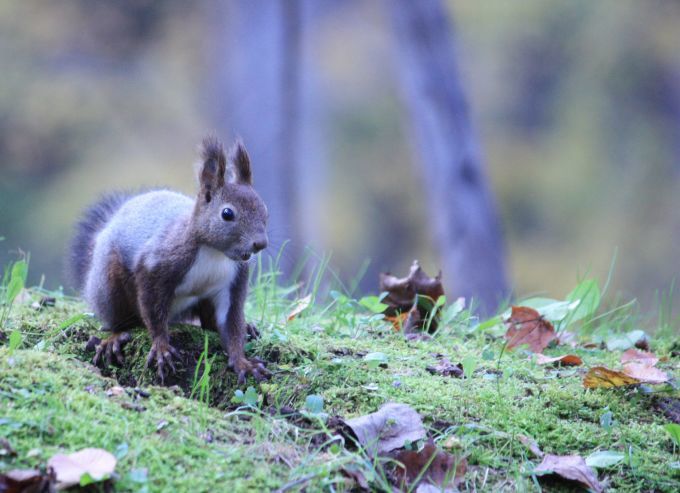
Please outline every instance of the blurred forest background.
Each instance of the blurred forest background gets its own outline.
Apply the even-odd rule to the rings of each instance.
[[[200,1],[162,0],[5,0],[0,3],[0,209],[0,261],[4,264],[21,250],[31,252],[32,282],[39,282],[42,273],[51,289],[65,283],[61,263],[73,224],[83,207],[108,190],[164,185],[194,194],[196,146],[207,131],[215,131],[226,141],[242,134],[253,159],[256,187],[275,194],[269,250],[273,255],[288,235],[294,240],[286,255],[295,258],[305,243],[318,252],[332,252],[331,264],[345,280],[353,277],[367,258],[372,260],[360,287],[376,292],[378,271],[405,273],[414,257],[431,273],[440,268],[442,256],[433,243],[429,182],[414,140],[410,110],[404,99],[404,64],[410,63],[399,40],[399,1],[379,0]],[[460,80],[505,239],[509,283],[515,293],[563,296],[587,273],[603,281],[618,250],[611,290],[639,299],[649,309],[658,290],[668,290],[679,271],[680,199],[680,2],[665,0],[488,0],[482,1],[444,1]],[[275,160],[289,163],[292,174],[270,166]]]

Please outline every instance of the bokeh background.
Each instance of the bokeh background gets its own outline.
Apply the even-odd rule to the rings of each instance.
[[[332,252],[331,265],[345,279],[352,279],[367,258],[372,260],[360,285],[363,291],[376,291],[378,271],[405,272],[415,257],[430,271],[436,271],[442,259],[433,245],[425,181],[417,160],[398,73],[401,60],[389,0],[307,0],[271,3],[257,11],[240,1],[62,0],[5,0],[0,5],[0,199],[0,261],[4,264],[21,250],[31,252],[31,280],[53,288],[66,284],[61,263],[72,227],[81,209],[107,190],[162,185],[193,193],[196,146],[207,131],[215,131],[227,141],[241,133],[253,155],[256,185],[277,186],[268,149],[273,114],[255,109],[274,81],[298,80],[297,93],[273,104],[274,110],[301,122],[292,138],[302,142],[284,158],[297,166],[295,175],[282,177],[298,194],[294,215],[271,225],[272,254],[291,233],[285,225],[297,225],[291,256],[304,243],[318,252]],[[680,2],[665,0],[488,0],[482,1],[445,1],[460,77],[500,218],[506,245],[508,276],[514,293],[563,296],[586,274],[604,281],[616,255],[611,288],[651,309],[659,292],[669,290],[679,271],[680,197]],[[286,60],[267,50],[279,44],[299,46],[300,55]],[[299,20],[289,31],[291,14]]]

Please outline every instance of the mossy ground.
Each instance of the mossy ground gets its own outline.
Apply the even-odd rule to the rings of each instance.
[[[352,488],[341,472],[342,467],[361,468],[370,479],[374,466],[360,453],[324,446],[321,423],[301,425],[275,413],[284,406],[302,409],[308,394],[323,396],[325,413],[347,417],[373,412],[386,401],[409,403],[420,413],[438,441],[456,454],[467,457],[469,468],[460,489],[470,491],[539,491],[539,483],[529,472],[539,462],[518,439],[519,434],[533,438],[545,453],[588,455],[600,449],[628,453],[626,461],[598,473],[609,482],[610,491],[679,491],[680,471],[671,464],[680,461],[680,453],[662,426],[669,421],[654,406],[655,395],[638,388],[585,390],[581,381],[587,367],[600,364],[616,368],[621,353],[600,349],[574,349],[562,346],[546,351],[554,355],[575,352],[586,362],[582,368],[548,368],[535,364],[524,351],[502,352],[503,339],[488,331],[472,330],[473,325],[464,313],[429,340],[408,341],[387,324],[344,297],[319,301],[292,321],[286,321],[292,302],[266,278],[257,276],[247,315],[260,327],[261,338],[248,344],[248,352],[268,360],[274,375],[270,381],[254,386],[259,396],[259,409],[238,408],[231,400],[238,388],[215,335],[187,325],[172,327],[172,340],[185,354],[175,376],[160,387],[152,370],[143,367],[151,343],[145,330],[137,331],[125,350],[126,365],[98,372],[84,346],[91,335],[102,335],[94,318],[77,316],[87,309],[79,300],[58,296],[55,307],[31,308],[30,300],[17,304],[3,332],[21,331],[22,345],[10,355],[6,340],[0,348],[0,437],[6,438],[18,454],[0,457],[0,471],[26,467],[44,467],[47,459],[57,452],[70,452],[86,447],[100,447],[120,455],[115,491],[268,491],[287,485],[294,491],[343,491]],[[667,328],[651,339],[652,350],[667,359],[658,365],[678,378],[677,334]],[[443,377],[426,371],[442,354],[454,363],[465,360],[476,367],[469,378]],[[614,325],[635,327],[638,319],[617,312],[617,317],[602,317],[588,327],[572,327],[593,337]],[[209,374],[209,397],[198,400],[204,365],[197,366],[207,336],[212,363]],[[363,355],[374,352],[384,353],[383,365],[369,364]],[[601,425],[601,416],[610,411],[616,424],[608,430]],[[113,386],[124,385],[126,393],[109,395]]]

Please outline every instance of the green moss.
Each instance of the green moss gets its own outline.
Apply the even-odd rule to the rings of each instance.
[[[631,454],[626,461],[598,474],[609,479],[612,491],[672,491],[680,485],[680,471],[668,467],[680,459],[663,427],[667,420],[653,408],[653,397],[636,389],[585,390],[581,381],[586,368],[548,368],[536,365],[523,351],[505,352],[499,362],[503,340],[454,328],[426,341],[407,341],[388,325],[347,307],[328,306],[306,312],[291,322],[285,322],[289,302],[256,288],[249,314],[258,322],[263,337],[248,344],[248,352],[268,359],[274,378],[256,387],[263,409],[291,406],[301,409],[308,394],[322,395],[327,413],[348,417],[372,412],[388,400],[408,403],[418,410],[437,438],[468,458],[470,470],[462,487],[472,490],[537,490],[528,472],[538,462],[516,437],[521,434],[533,438],[546,453],[588,455],[597,450],[615,450]],[[320,448],[315,427],[301,427],[268,413],[236,413],[231,398],[238,387],[214,333],[207,334],[212,365],[209,405],[188,398],[196,382],[194,375],[207,333],[193,326],[180,326],[172,328],[172,340],[185,354],[177,373],[165,383],[176,387],[159,387],[153,369],[144,368],[151,341],[144,330],[138,330],[125,350],[126,364],[100,373],[89,364],[92,355],[84,350],[90,335],[100,335],[95,321],[87,316],[64,328],[61,323],[86,309],[80,301],[61,298],[55,307],[37,311],[26,305],[18,306],[10,323],[22,332],[23,346],[10,357],[5,347],[0,349],[0,405],[3,411],[0,432],[17,451],[17,457],[3,457],[0,469],[43,466],[52,454],[92,446],[114,451],[127,443],[127,452],[118,465],[117,491],[139,490],[129,472],[147,468],[149,491],[235,490],[265,491],[305,477],[307,490],[344,490],[340,467],[347,462],[362,463],[362,457],[343,450],[336,455]],[[476,370],[470,379],[459,379],[430,374],[425,366],[434,365],[442,354],[455,364],[470,356],[476,359]],[[620,353],[578,349],[586,364],[616,367]],[[386,354],[386,365],[374,366],[363,358],[372,351]],[[660,366],[678,378],[678,358],[663,352],[669,359]],[[601,426],[600,417],[610,411],[616,424],[609,431]],[[118,383],[127,387],[124,396],[108,396],[105,391]],[[654,349],[665,352],[673,343],[660,339]],[[152,394],[147,398],[139,397],[132,388],[141,386]],[[563,355],[565,348],[555,348],[546,352]],[[485,349],[493,352],[493,359],[482,358]],[[130,404],[144,406],[142,413],[130,408]],[[277,307],[269,312],[260,303]]]

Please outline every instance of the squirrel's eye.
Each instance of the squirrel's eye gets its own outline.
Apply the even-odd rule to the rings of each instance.
[[[232,221],[235,219],[235,215],[234,211],[230,208],[229,209],[228,207],[223,209],[221,215],[223,220],[228,221]]]

